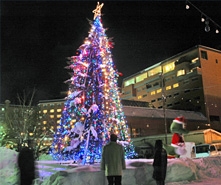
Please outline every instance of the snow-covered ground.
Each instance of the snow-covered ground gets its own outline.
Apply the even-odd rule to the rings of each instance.
[[[197,185],[221,185],[221,156],[217,156],[215,157],[211,157],[195,159],[184,158],[176,159],[168,159],[168,164],[166,181],[166,185],[178,185],[182,184]],[[48,161],[41,161],[37,162],[37,166],[42,169],[44,166],[45,168],[39,173],[40,177],[35,181],[34,185],[102,185],[107,185],[106,179],[104,176],[104,172],[100,170],[99,164],[81,166],[83,165],[69,164],[61,165],[54,161],[49,161],[50,157],[47,156],[47,160],[45,157],[42,158]],[[152,159],[134,159],[132,160],[127,160],[127,169],[123,173],[122,185],[154,185],[156,184],[152,177],[153,168],[152,167]],[[4,148],[0,148],[0,179],[1,185],[17,185],[18,176],[19,172],[17,168],[17,155],[18,153],[12,150]],[[46,167],[51,167],[47,169],[46,173]]]

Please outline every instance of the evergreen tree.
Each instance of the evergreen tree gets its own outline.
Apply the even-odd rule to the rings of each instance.
[[[94,15],[94,20],[90,22],[91,28],[87,37],[77,51],[75,56],[70,57],[67,68],[71,70],[71,78],[66,81],[69,85],[69,95],[67,96],[60,123],[50,150],[55,160],[67,160],[82,161],[83,164],[87,163],[91,164],[100,160],[101,156],[102,148],[109,140],[109,135],[113,133],[117,134],[119,141],[125,148],[127,158],[131,158],[134,154],[134,148],[130,141],[130,138],[128,134],[128,128],[126,123],[124,114],[119,96],[119,90],[117,85],[118,73],[115,69],[113,61],[112,62],[111,48],[113,48],[113,41],[107,37],[101,21],[101,9],[103,5],[98,3],[96,9],[93,11]]]

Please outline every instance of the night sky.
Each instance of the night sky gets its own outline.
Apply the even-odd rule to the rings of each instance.
[[[68,71],[64,68],[67,64],[66,58],[75,55],[75,52],[83,42],[85,37],[87,37],[90,27],[88,20],[93,20],[93,11],[97,5],[97,1],[1,1],[1,87],[1,103],[8,99],[13,103],[17,103],[17,94],[23,95],[23,91],[31,92],[36,88],[35,102],[42,100],[61,98],[60,91],[68,91],[68,86],[62,82],[69,78]],[[123,77],[119,77],[119,85],[121,85],[122,79],[150,66],[199,44],[218,49],[221,49],[221,29],[219,34],[216,34],[214,24],[210,22],[211,32],[204,32],[205,24],[201,22],[201,13],[192,7],[188,10],[185,9],[185,0],[182,1],[99,1],[104,3],[102,10],[102,20],[104,28],[108,28],[106,33],[109,38],[113,38],[115,45],[112,51],[114,62],[118,71],[123,72]],[[221,1],[190,1],[197,7],[219,25],[221,25]]]

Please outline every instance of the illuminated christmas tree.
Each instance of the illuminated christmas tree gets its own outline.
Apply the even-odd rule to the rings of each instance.
[[[118,73],[115,69],[112,59],[111,48],[113,48],[113,42],[106,36],[105,31],[101,22],[101,9],[103,5],[98,3],[96,9],[93,11],[94,15],[94,20],[90,22],[91,28],[87,37],[77,51],[75,56],[70,57],[69,66],[66,68],[71,70],[71,78],[65,82],[69,84],[69,95],[67,96],[60,123],[50,150],[50,152],[55,160],[67,160],[82,161],[83,164],[87,163],[91,164],[100,160],[103,146],[109,141],[109,136],[112,132],[118,135],[118,142],[122,144],[125,148],[125,153],[127,158],[134,156],[134,148],[130,141],[130,138],[128,134],[128,128],[126,123],[124,114],[119,96],[119,90],[117,85]]]

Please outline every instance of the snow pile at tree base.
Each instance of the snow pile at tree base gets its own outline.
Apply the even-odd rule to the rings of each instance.
[[[221,167],[220,169],[221,161],[221,156],[216,157],[212,157],[195,159],[184,158],[176,159],[169,159],[168,162],[166,184],[187,184],[191,184],[195,182],[203,183],[205,179],[212,179],[216,181],[215,185],[221,184]],[[88,185],[107,185],[106,177],[104,176],[104,172],[100,170],[99,163],[98,165],[75,166],[71,169],[62,172],[58,172],[54,174],[44,181],[42,185],[60,184],[65,185],[69,185],[74,184],[83,185],[87,184]],[[153,169],[152,164],[153,160],[149,159],[135,159],[131,160],[127,160],[127,169],[123,171],[122,185],[155,185],[156,183],[152,178]]]

